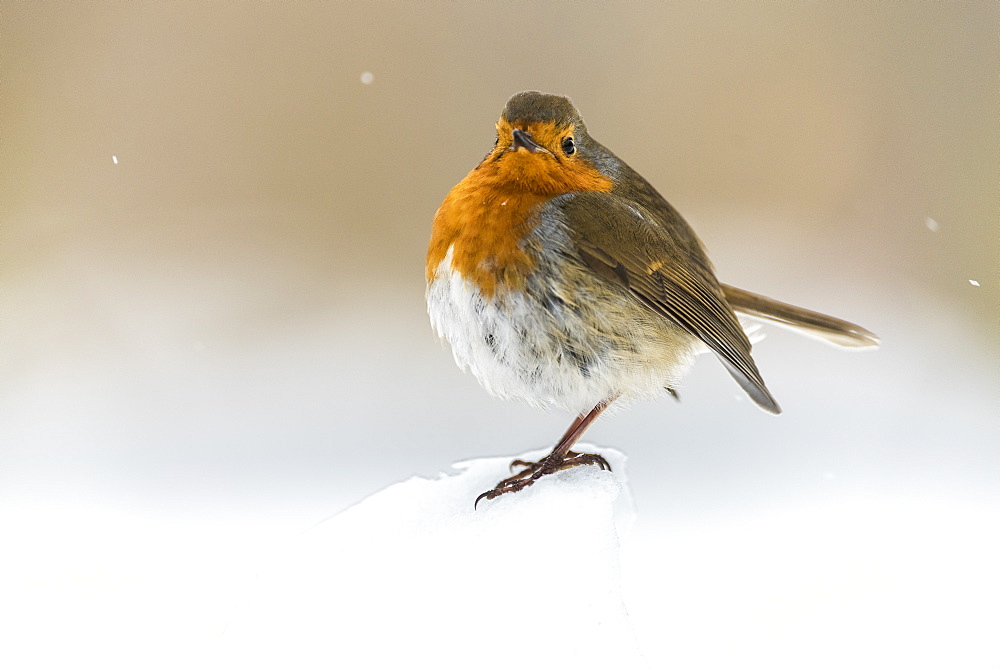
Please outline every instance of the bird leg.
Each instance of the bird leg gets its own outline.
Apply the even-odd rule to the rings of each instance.
[[[612,469],[605,458],[600,455],[574,452],[571,449],[590,425],[613,400],[613,398],[598,403],[589,413],[579,415],[573,422],[549,455],[536,462],[516,460],[511,463],[511,468],[522,467],[521,471],[499,482],[496,487],[480,495],[475,502],[475,507],[481,499],[493,499],[502,494],[516,492],[531,485],[543,476],[576,466],[588,464],[597,465],[603,469]]]

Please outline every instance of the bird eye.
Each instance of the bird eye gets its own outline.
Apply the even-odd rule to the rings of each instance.
[[[562,149],[566,155],[572,155],[575,153],[576,149],[574,140],[572,136],[568,136],[563,140],[562,145]]]

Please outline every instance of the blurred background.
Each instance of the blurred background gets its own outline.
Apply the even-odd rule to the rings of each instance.
[[[533,88],[572,96],[593,135],[650,180],[700,233],[722,281],[860,323],[883,337],[879,352],[852,354],[769,328],[754,357],[785,413],[775,418],[756,409],[713,358],[701,358],[676,403],[667,397],[600,420],[586,440],[625,451],[638,515],[634,541],[642,557],[624,565],[660,603],[626,600],[640,627],[671,601],[664,575],[732,555],[719,569],[731,574],[747,542],[723,531],[698,547],[680,540],[690,528],[749,528],[803,509],[821,508],[837,529],[812,528],[862,567],[878,537],[892,556],[892,528],[909,527],[912,552],[953,550],[918,581],[955,578],[969,555],[1000,557],[1000,248],[1000,4],[970,3],[186,3],[2,2],[0,10],[0,526],[8,619],[24,641],[38,641],[59,624],[85,654],[103,643],[82,620],[100,610],[139,644],[157,638],[147,624],[187,608],[179,635],[210,638],[225,624],[224,606],[268,547],[397,480],[447,471],[456,460],[522,452],[552,444],[572,418],[494,400],[458,369],[430,330],[424,307],[423,263],[432,215],[448,191],[491,148],[495,121],[509,95]],[[982,624],[979,596],[1000,591],[988,568],[940,594],[934,608],[958,608]],[[863,570],[851,587],[894,600],[881,575]],[[771,658],[789,630],[774,623],[758,657]],[[780,571],[788,552],[756,545],[762,563]],[[877,517],[886,526],[854,534],[854,518]],[[965,625],[949,643],[974,644],[973,629]],[[816,612],[830,600],[806,598],[795,605]]]

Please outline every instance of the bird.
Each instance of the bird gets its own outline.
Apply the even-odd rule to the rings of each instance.
[[[879,337],[858,325],[720,283],[702,243],[685,220],[650,183],[590,135],[580,113],[568,97],[524,90],[510,97],[497,121],[495,145],[474,169],[451,189],[434,215],[426,260],[426,303],[432,327],[449,344],[458,367],[470,371],[490,394],[544,409],[560,408],[577,416],[549,454],[535,463],[515,459],[510,468],[518,471],[478,497],[474,503],[522,490],[545,476],[580,464],[611,468],[603,456],[571,450],[584,432],[614,401],[620,405],[677,393],[676,388],[698,354],[710,350],[758,407],[774,415],[782,412],[755,364],[742,319],[769,321],[847,348],[877,348]]]

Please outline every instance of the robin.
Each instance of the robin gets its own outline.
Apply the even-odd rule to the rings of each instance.
[[[699,351],[712,351],[744,391],[762,409],[775,415],[781,412],[751,357],[751,345],[737,315],[775,322],[844,347],[877,347],[879,338],[859,326],[720,283],[699,239],[677,211],[640,175],[589,135],[582,117],[568,98],[529,90],[510,97],[498,121],[495,145],[482,162],[450,191],[434,217],[426,264],[428,312],[435,331],[450,343],[457,365],[472,372],[489,393],[504,398],[516,398],[539,408],[560,408],[578,415],[549,455],[537,462],[513,461],[520,470],[477,498],[476,502],[521,490],[546,475],[585,463],[610,468],[602,456],[570,450],[588,427],[609,405],[672,394]]]

